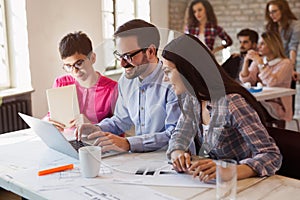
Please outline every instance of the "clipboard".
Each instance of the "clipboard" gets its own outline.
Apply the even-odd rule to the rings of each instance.
[[[68,128],[71,126],[69,122],[74,119],[75,119],[76,116],[80,114],[79,106],[78,101],[76,89],[76,85],[71,85],[67,86],[48,89],[46,90],[48,106],[50,112],[51,118],[52,119],[63,124]]]

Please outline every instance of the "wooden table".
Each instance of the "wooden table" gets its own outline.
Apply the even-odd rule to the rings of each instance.
[[[4,188],[28,199],[73,199],[93,199],[85,195],[91,195],[92,192],[97,193],[99,199],[110,199],[100,194],[107,192],[119,197],[116,199],[137,199],[150,200],[152,195],[159,195],[160,199],[200,200],[207,199],[215,199],[216,192],[214,188],[191,187],[149,186],[145,186],[130,184],[121,184],[110,180],[109,175],[101,172],[99,177],[90,179],[80,178],[78,166],[80,161],[50,149],[29,129],[0,135],[0,186]],[[273,200],[286,199],[291,200],[300,198],[300,180],[293,179],[276,175],[275,176],[262,178],[249,178],[244,180],[238,181],[237,195],[237,199],[242,200],[268,199]],[[112,157],[104,159],[105,162],[114,166],[119,161],[120,166],[133,162],[141,158],[145,160],[144,165],[147,165],[154,160],[159,164],[165,165],[167,161],[164,150],[159,152],[123,154],[116,157]],[[75,169],[67,173],[58,173],[41,177],[37,176],[37,171],[45,166],[50,165],[66,164],[67,163],[74,163]],[[142,198],[140,197],[142,191]],[[84,190],[85,192],[79,193]],[[166,197],[160,197],[165,195]]]

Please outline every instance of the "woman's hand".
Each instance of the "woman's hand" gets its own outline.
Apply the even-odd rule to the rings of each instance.
[[[245,59],[249,59],[252,60],[258,64],[263,64],[263,60],[262,58],[257,51],[253,50],[248,50],[247,54],[246,55]]]
[[[293,71],[292,75],[292,79],[295,81],[300,81],[300,73],[296,72],[298,71]]]
[[[191,174],[195,177],[199,175],[199,180],[205,182],[207,182],[211,180],[216,178],[216,163],[211,159],[201,159],[194,162],[192,162],[192,164],[188,169]]]
[[[180,150],[176,150],[171,153],[171,158],[174,169],[178,172],[187,172],[189,167],[190,167],[191,163],[191,158],[190,153],[185,152],[185,151]]]

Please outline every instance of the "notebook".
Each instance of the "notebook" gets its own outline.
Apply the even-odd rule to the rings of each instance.
[[[79,159],[78,150],[80,147],[85,146],[92,145],[86,141],[80,141],[72,140],[68,141],[58,129],[52,124],[46,121],[39,119],[20,113],[18,113],[21,118],[28,124],[41,139],[47,146],[55,150],[70,156],[74,158]],[[118,155],[125,152],[111,151],[107,151],[109,152],[102,152],[102,158],[109,157],[109,156]]]
[[[80,114],[80,113],[77,95],[76,89],[76,85],[70,85],[68,86],[60,87],[48,89],[46,90],[48,106],[52,120],[54,120],[63,124],[67,127],[65,128],[70,128],[71,124],[69,122],[74,119],[76,118],[74,117]]]

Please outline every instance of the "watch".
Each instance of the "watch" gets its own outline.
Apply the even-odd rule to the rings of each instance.
[[[267,62],[265,65],[265,63],[263,64],[258,64],[258,67],[260,71],[264,69],[264,68],[268,66]]]

